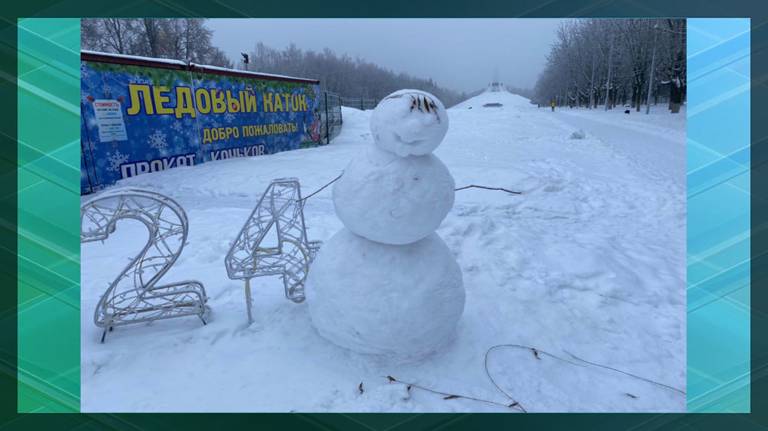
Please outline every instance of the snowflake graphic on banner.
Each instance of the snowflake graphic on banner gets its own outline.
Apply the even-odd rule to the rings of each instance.
[[[171,126],[171,127],[174,131],[178,133],[182,133],[184,129],[184,125],[179,121],[174,121]]]
[[[230,113],[227,113],[224,117],[225,121],[228,123],[232,123],[235,119],[236,118],[234,114]]]
[[[121,153],[118,149],[113,153],[109,152],[107,153],[108,167],[109,171],[117,172],[120,170],[120,166],[128,161],[128,155]]]
[[[131,81],[132,83],[137,84],[152,84],[151,80],[148,79],[141,75],[137,74],[133,75],[132,74]]]
[[[80,70],[81,72],[81,79],[85,80],[89,78],[90,76],[90,71],[89,69],[84,62],[81,62]]]
[[[149,146],[157,150],[162,151],[167,149],[168,144],[166,140],[166,135],[157,129],[156,131],[149,136]]]

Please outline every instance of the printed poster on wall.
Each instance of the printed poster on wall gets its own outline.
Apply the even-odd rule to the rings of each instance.
[[[93,107],[98,131],[98,135],[100,142],[124,141],[128,139],[124,121],[120,102],[115,100],[96,99],[93,103]]]

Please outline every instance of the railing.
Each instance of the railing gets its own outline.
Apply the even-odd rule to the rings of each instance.
[[[329,144],[331,139],[335,138],[341,131],[342,122],[342,115],[341,110],[342,102],[342,98],[337,94],[329,92],[322,92],[320,99],[320,106],[319,110],[321,117],[321,134],[322,140],[321,144]]]
[[[373,109],[378,105],[379,99],[360,97],[341,97],[341,105],[358,109],[363,110],[369,110]]]

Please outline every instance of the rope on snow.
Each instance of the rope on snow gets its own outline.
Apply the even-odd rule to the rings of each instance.
[[[474,188],[495,191],[502,191],[510,194],[521,195],[522,192],[510,190],[505,188],[499,187],[492,187],[488,186],[471,184],[466,186],[460,187],[455,189],[455,191],[459,191]],[[303,205],[307,199],[317,194],[332,184],[340,179],[343,175],[343,171],[339,175],[332,180],[313,192],[298,201]]]
[[[513,408],[525,413],[529,412],[513,396],[503,389],[494,379],[488,367],[490,355],[492,351],[503,348],[515,348],[529,350],[537,360],[541,360],[541,356],[547,356],[579,367],[592,366],[602,368],[617,372],[642,381],[656,385],[681,394],[686,395],[685,391],[672,386],[609,366],[585,360],[571,353],[566,352],[572,359],[564,358],[542,350],[529,346],[517,344],[498,344],[487,349],[484,356],[484,366],[485,374],[497,390],[510,400],[512,403],[505,403],[464,395],[449,393],[433,389],[413,383],[403,381],[389,375],[386,377],[390,383],[399,383],[405,385],[408,392],[413,388],[419,389],[442,396],[444,400],[457,399],[461,398],[509,408]],[[638,398],[634,394],[625,393],[632,398]]]

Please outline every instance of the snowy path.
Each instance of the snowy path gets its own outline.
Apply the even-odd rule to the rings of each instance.
[[[667,113],[663,106],[654,107],[651,116],[632,110],[630,114],[625,114],[623,110],[617,108],[607,113],[601,111],[575,110],[564,109],[556,112],[556,118],[574,127],[588,130],[596,137],[611,146],[614,150],[633,158],[633,162],[640,163],[639,168],[657,177],[671,180],[681,187],[685,187],[685,177],[680,175],[679,167],[686,164],[685,139],[685,110],[674,116]],[[667,120],[666,127],[657,125],[660,120]],[[666,157],[658,157],[661,153]],[[670,124],[677,127],[669,128]],[[643,152],[637,149],[644,148]]]
[[[204,328],[193,318],[117,329],[102,346],[91,318],[98,297],[122,264],[147,239],[141,224],[125,221],[105,244],[87,244],[82,247],[82,409],[88,411],[511,411],[505,408],[464,399],[443,400],[440,396],[386,382],[385,375],[448,392],[508,403],[487,378],[482,364],[486,350],[497,343],[525,344],[566,358],[568,353],[685,389],[685,193],[684,123],[658,121],[662,126],[615,121],[609,112],[549,112],[508,93],[485,93],[449,110],[451,125],[445,141],[436,153],[453,173],[458,187],[472,183],[521,190],[522,196],[479,190],[458,191],[454,208],[438,230],[455,255],[463,271],[468,300],[455,342],[445,351],[421,363],[396,366],[345,351],[321,339],[311,327],[306,307],[285,301],[279,278],[258,279],[254,284],[254,324],[247,326],[242,284],[227,279],[222,260],[230,243],[271,178],[299,176],[305,195],[335,177],[361,145],[370,142],[366,112],[344,109],[344,131],[330,146],[249,159],[237,159],[135,177],[124,184],[155,189],[176,198],[185,207],[190,219],[189,245],[164,280],[198,279],[207,286],[214,319]],[[684,395],[607,370],[533,356],[528,350],[506,348],[493,351],[488,364],[495,381],[530,411],[683,411]],[[334,214],[330,187],[309,200],[304,211],[312,239],[326,240],[342,226]],[[577,128],[586,131],[586,139],[568,139]],[[504,108],[482,108],[490,100],[504,103]]]

